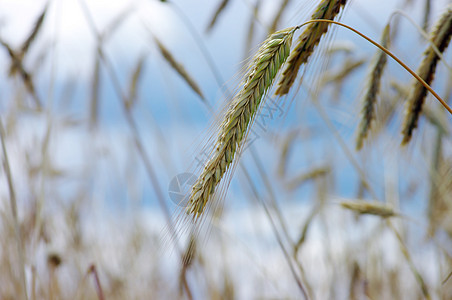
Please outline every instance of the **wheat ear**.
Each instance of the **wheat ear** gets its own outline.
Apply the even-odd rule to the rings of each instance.
[[[306,63],[316,47],[319,43],[323,35],[328,31],[329,23],[317,22],[319,23],[312,23],[307,26],[299,37],[297,44],[290,54],[284,71],[283,71],[281,79],[278,84],[278,88],[275,93],[277,95],[284,95],[288,93],[296,78],[301,65]],[[347,0],[322,0],[318,6],[311,19],[327,19],[332,20],[337,16],[340,11],[341,7],[345,6]]]
[[[356,200],[354,201],[346,201],[340,202],[340,205],[345,208],[356,212],[359,214],[367,214],[379,216],[385,218],[390,217],[398,215],[391,206],[378,202],[371,202],[360,200]]]
[[[259,109],[263,97],[271,86],[278,71],[289,55],[293,35],[297,27],[292,27],[272,34],[264,42],[253,59],[249,69],[242,84],[242,88],[234,97],[229,107],[221,124],[214,151],[207,162],[200,176],[195,183],[192,188],[187,208],[187,213],[192,215],[196,221],[203,213],[208,202],[214,193],[217,186],[233,161],[237,152],[243,144],[249,127]]]
[[[365,95],[362,101],[361,118],[356,143],[356,149],[359,150],[361,149],[370,129],[375,116],[375,108],[380,87],[381,80],[387,61],[387,54],[379,50],[373,61],[368,78],[367,89],[366,87]],[[381,45],[387,49],[389,42],[390,27],[388,23],[384,28],[381,40]]]
[[[402,132],[403,136],[402,145],[406,144],[410,141],[413,131],[417,126],[418,119],[422,111],[422,107],[426,97],[427,91],[423,85],[416,81],[412,88],[406,104],[405,117],[402,127]],[[449,6],[446,12],[444,13],[436,24],[431,34],[431,39],[433,43],[438,49],[440,53],[443,53],[447,47],[450,41],[452,33],[452,6]],[[434,78],[436,67],[439,60],[439,56],[430,45],[424,53],[424,57],[417,71],[417,73],[426,83],[430,85]]]

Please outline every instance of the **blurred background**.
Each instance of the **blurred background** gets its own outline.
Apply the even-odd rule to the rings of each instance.
[[[217,200],[222,209],[207,217],[202,230],[193,236],[182,227],[175,242],[168,223],[184,209],[176,204],[185,195],[206,158],[205,147],[210,147],[224,107],[239,88],[247,63],[270,32],[307,22],[320,1],[260,0],[171,1],[141,0],[128,1],[78,0],[4,0],[0,2],[0,109],[3,165],[0,174],[0,299],[301,299],[304,291],[313,299],[451,299],[452,281],[447,278],[452,270],[452,170],[451,115],[428,94],[425,109],[410,144],[400,147],[404,103],[414,79],[390,58],[382,79],[374,127],[361,152],[354,149],[362,98],[371,61],[378,49],[347,29],[332,26],[303,70],[303,79],[286,97],[276,98],[272,89],[248,136],[247,144],[230,182],[224,180],[225,197]],[[390,50],[415,71],[428,44],[420,30],[429,32],[451,2],[447,0],[352,0],[340,14],[340,21],[378,41],[387,22],[391,27]],[[432,87],[449,103],[451,96],[451,51],[444,51]],[[342,204],[358,200],[389,206],[396,216],[362,215],[344,208]],[[189,249],[196,249],[190,263],[183,263]]]

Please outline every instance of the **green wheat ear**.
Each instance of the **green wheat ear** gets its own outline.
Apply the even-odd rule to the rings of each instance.
[[[234,159],[238,150],[243,145],[245,137],[250,125],[259,109],[263,97],[270,88],[279,70],[286,60],[290,53],[290,49],[294,32],[299,27],[291,27],[271,34],[263,43],[254,57],[242,84],[242,89],[234,96],[221,124],[218,136],[215,143],[215,148],[204,168],[200,176],[193,186],[190,195],[187,209],[187,213],[192,215],[195,220],[202,216],[206,206],[214,193],[218,185]]]

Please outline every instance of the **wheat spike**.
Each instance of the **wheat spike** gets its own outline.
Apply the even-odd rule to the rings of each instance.
[[[166,47],[155,37],[154,38],[154,39],[156,43],[161,54],[164,58],[170,65],[185,81],[196,94],[200,97],[203,102],[207,103],[207,101],[205,97],[197,83],[195,81],[188,73],[185,69],[183,65],[176,61],[174,57]]]
[[[310,23],[301,34],[295,47],[288,58],[286,66],[282,74],[282,77],[278,84],[278,88],[275,94],[281,96],[288,93],[296,78],[300,67],[307,62],[309,58],[320,41],[323,35],[328,31],[329,23],[318,22],[316,23]],[[327,19],[332,20],[337,16],[340,11],[341,7],[345,6],[347,0],[322,0],[318,6],[311,19]]]
[[[406,104],[405,117],[402,127],[402,132],[403,136],[402,145],[406,144],[410,141],[413,131],[417,126],[418,119],[422,111],[422,107],[427,94],[427,91],[423,85],[416,80],[412,88]],[[446,12],[444,13],[436,24],[431,34],[431,39],[433,43],[438,49],[440,53],[443,53],[450,41],[452,33],[452,6],[449,5]],[[439,57],[430,45],[424,53],[424,57],[417,71],[417,73],[429,86],[433,81]]]
[[[233,161],[237,152],[243,144],[249,126],[259,109],[262,98],[271,86],[278,71],[289,55],[293,34],[297,28],[294,27],[276,32],[269,36],[264,42],[253,59],[249,69],[244,78],[242,89],[237,93],[231,102],[220,127],[220,130],[215,145],[215,149],[205,166],[200,176],[195,183],[192,188],[187,208],[187,212],[196,220],[202,215],[208,202],[214,193],[217,186]]]
[[[370,72],[365,95],[362,101],[361,118],[356,143],[356,149],[359,150],[363,147],[363,143],[371,128],[372,122],[375,118],[375,108],[380,88],[382,75],[386,66],[387,58],[386,53],[378,49],[378,52],[374,59]],[[381,45],[387,49],[389,42],[390,27],[388,23],[384,28],[381,40]]]
[[[340,205],[345,208],[356,212],[360,214],[367,214],[379,216],[385,218],[395,216],[397,215],[393,208],[387,205],[377,202],[371,202],[360,200],[354,201],[346,201],[340,202]]]

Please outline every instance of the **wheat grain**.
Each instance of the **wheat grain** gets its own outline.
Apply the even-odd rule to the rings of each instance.
[[[282,77],[278,84],[279,86],[275,94],[278,95],[284,95],[288,93],[296,78],[300,67],[307,62],[309,58],[320,41],[323,35],[328,31],[329,23],[318,23],[310,23],[304,30],[300,36],[297,44],[289,56],[285,69],[282,74]],[[346,0],[322,0],[311,18],[314,20],[317,19],[326,19],[333,20],[338,14],[341,8],[346,5]]]
[[[385,68],[387,60],[386,52],[378,50],[378,52],[374,59],[370,72],[365,95],[362,101],[361,119],[356,140],[356,149],[360,150],[366,137],[372,126],[372,122],[375,118],[375,109],[381,83],[381,78]],[[381,40],[381,45],[387,49],[389,42],[390,27],[388,23],[384,28]]]
[[[422,107],[426,97],[427,91],[425,87],[417,81],[416,81],[413,86],[406,105],[405,114],[405,118],[402,127],[402,135],[403,133],[402,145],[407,144],[411,139],[413,131],[417,126],[418,119],[422,111]],[[452,33],[452,6],[449,6],[436,24],[431,34],[431,39],[440,52],[443,53],[450,41]],[[437,64],[440,58],[430,45],[424,53],[424,57],[416,73],[428,84],[431,84],[434,78]]]
[[[193,186],[191,192],[187,209],[187,213],[192,214],[195,220],[202,215],[207,203],[215,192],[217,186],[233,161],[236,155],[243,143],[250,124],[253,120],[260,106],[262,98],[271,86],[278,71],[289,55],[293,34],[297,28],[293,27],[273,33],[262,45],[253,59],[251,67],[245,76],[242,88],[233,99],[223,119],[215,145],[215,149],[209,160],[206,164],[202,173]]]

